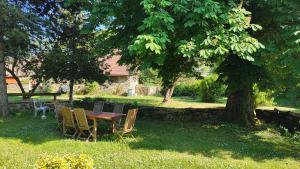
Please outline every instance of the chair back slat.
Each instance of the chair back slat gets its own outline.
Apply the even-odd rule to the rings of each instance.
[[[99,101],[95,102],[93,110],[93,112],[99,113],[103,112],[104,102],[102,101]]]
[[[117,113],[122,114],[123,113],[124,105],[125,104],[115,104],[113,109],[113,113]]]
[[[61,109],[63,118],[63,125],[66,127],[76,127],[75,124],[75,123],[74,119],[73,114],[70,108],[66,107],[62,107]]]
[[[62,109],[65,105],[63,103],[59,103],[57,102],[54,104],[56,116],[59,120],[60,119],[62,118]]]
[[[77,123],[78,128],[84,130],[89,130],[89,127],[88,122],[86,116],[85,110],[83,109],[77,108],[79,109],[74,109],[74,113]]]
[[[130,109],[127,114],[124,126],[124,132],[130,132],[132,131],[134,127],[137,114],[138,110],[139,109]]]

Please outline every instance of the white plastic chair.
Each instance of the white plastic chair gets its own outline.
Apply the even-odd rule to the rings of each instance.
[[[42,119],[46,119],[46,111],[51,109],[47,106],[43,104],[45,103],[41,102],[43,101],[33,100],[34,109],[35,117],[37,117],[37,113],[40,112],[44,113],[43,114],[42,117]]]

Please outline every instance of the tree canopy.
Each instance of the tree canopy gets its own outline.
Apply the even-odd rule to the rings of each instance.
[[[39,78],[45,80],[53,79],[58,82],[69,81],[70,85],[70,92],[69,99],[71,103],[73,100],[73,89],[74,83],[84,80],[93,81],[103,82],[105,80],[105,76],[103,72],[100,68],[101,63],[99,57],[102,56],[93,52],[94,48],[94,42],[93,40],[96,35],[92,32],[84,32],[84,27],[87,22],[88,16],[84,10],[85,4],[80,2],[75,2],[69,1],[61,5],[57,5],[59,9],[55,15],[55,21],[57,29],[56,34],[53,45],[49,51],[50,52],[45,53],[39,72]]]
[[[12,66],[29,60],[28,57],[33,58],[31,63],[39,62],[38,67],[24,66],[28,70],[34,70],[34,77],[42,81],[53,79],[57,81],[70,81],[70,101],[72,101],[74,83],[83,80],[105,80],[103,70],[98,69],[102,62],[100,57],[119,52],[122,56],[120,63],[130,65],[133,70],[145,72],[150,69],[149,75],[156,71],[166,92],[164,102],[168,101],[172,95],[177,80],[183,76],[201,76],[200,67],[206,65],[216,68],[215,72],[219,75],[218,81],[227,85],[226,120],[247,125],[254,121],[253,87],[258,85],[260,89],[272,88],[278,99],[297,101],[300,95],[293,93],[299,93],[300,75],[299,49],[300,39],[300,3],[296,0],[285,1],[277,0],[196,0],[183,0],[179,1],[163,0],[158,1],[154,0],[120,0],[112,1],[108,0],[96,1],[85,0],[81,1],[74,0],[62,1],[49,0],[43,1],[28,0],[22,1],[13,0],[9,1],[1,1],[0,29],[0,64],[11,62]],[[1,70],[0,76],[1,92],[6,90],[4,77],[5,71]],[[5,104],[6,96],[2,95],[1,104]],[[12,69],[6,69],[13,73]]]

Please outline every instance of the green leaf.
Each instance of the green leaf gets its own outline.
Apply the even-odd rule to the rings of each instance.
[[[146,44],[145,45],[146,49],[149,49],[157,54],[161,54],[161,50],[160,52],[161,48],[161,47],[155,43],[151,42]]]

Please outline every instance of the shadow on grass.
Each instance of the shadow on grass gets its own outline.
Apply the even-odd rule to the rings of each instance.
[[[211,123],[207,124],[203,123],[173,122],[154,120],[138,119],[137,123],[136,142],[131,141],[127,143],[132,150],[158,150],[174,152],[187,153],[195,155],[200,154],[207,157],[212,157],[225,158],[230,157],[236,159],[250,158],[256,161],[261,161],[271,159],[280,159],[291,158],[300,161],[300,142],[296,142],[289,139],[283,138],[275,133],[268,131],[252,132],[244,130],[233,125],[215,124]],[[53,117],[49,117],[46,121],[39,118],[34,118],[32,112],[27,113],[17,114],[4,120],[0,120],[0,139],[6,139],[19,140],[24,143],[36,145],[55,140],[62,140],[66,139],[59,131],[55,130],[56,126],[56,121]],[[113,137],[104,137],[101,141],[114,141]]]
[[[300,161],[300,143],[292,141],[288,139],[284,139],[276,134],[267,131],[255,132],[246,131],[233,125],[219,125],[192,123],[181,123],[156,121],[142,120],[137,125],[138,130],[136,134],[137,142],[130,142],[129,144],[130,148],[135,149],[174,151],[184,153],[189,153],[194,155],[201,154],[207,157],[212,157],[225,158],[228,156],[235,159],[251,158],[256,161],[262,161],[268,159],[277,159],[292,158]]]
[[[9,117],[1,120],[0,123],[0,138],[6,138],[20,140],[24,143],[33,144],[40,144],[49,141],[61,139],[63,138],[61,133],[60,132],[56,130],[56,124],[57,126],[56,119],[52,116],[54,115],[48,115],[46,120],[41,120],[41,116],[35,117],[37,118],[34,117],[32,112],[23,112],[21,113],[13,114]]]

